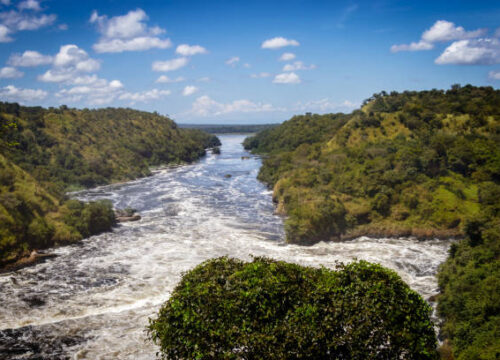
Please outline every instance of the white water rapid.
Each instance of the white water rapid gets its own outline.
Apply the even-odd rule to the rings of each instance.
[[[241,145],[244,135],[222,135],[222,155],[209,154],[198,163],[156,171],[153,176],[122,184],[103,187],[78,193],[77,197],[84,200],[111,199],[117,208],[135,207],[142,216],[141,221],[122,224],[112,232],[89,238],[76,245],[50,250],[59,256],[43,263],[0,276],[0,359],[154,359],[157,348],[147,340],[145,328],[149,320],[168,297],[183,272],[207,259],[224,255],[245,259],[255,256],[265,256],[306,265],[333,267],[336,261],[348,262],[355,258],[376,262],[397,271],[409,285],[427,299],[437,292],[436,273],[438,265],[445,260],[450,242],[437,240],[421,242],[408,239],[377,239],[363,238],[341,243],[321,243],[307,247],[284,244],[283,219],[275,215],[270,191],[256,179],[261,160],[245,152]]]

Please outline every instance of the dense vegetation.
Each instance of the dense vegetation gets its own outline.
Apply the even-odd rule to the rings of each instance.
[[[500,186],[496,184],[490,184],[489,188],[485,188],[481,193],[482,203],[482,210],[479,216],[468,220],[464,227],[468,237],[459,243],[452,246],[448,260],[442,266],[438,278],[442,293],[439,298],[438,308],[440,315],[446,319],[443,329],[443,334],[451,340],[455,360],[483,359],[491,360],[500,358]]]
[[[481,204],[480,192],[500,181],[500,90],[467,86],[446,91],[432,91],[377,94],[366,102],[362,109],[349,114],[297,116],[277,127],[263,132],[245,141],[245,147],[267,155],[259,175],[260,179],[274,186],[274,197],[278,204],[278,210],[290,215],[285,223],[289,242],[309,243],[334,237],[350,237],[362,234],[389,235],[414,235],[422,237],[463,235],[464,220],[478,215]]]
[[[46,182],[45,187],[61,192],[71,187],[77,188],[94,186],[116,181],[126,180],[148,175],[150,166],[168,163],[188,162],[197,159],[205,153],[205,148],[220,144],[217,138],[201,131],[192,129],[179,129],[173,121],[156,113],[150,113],[120,108],[109,108],[94,110],[78,110],[65,107],[45,109],[38,107],[23,107],[16,104],[0,103],[0,119],[16,123],[18,128],[10,132],[6,140],[18,144],[3,154],[41,182]]]
[[[297,116],[276,128],[265,131],[245,141],[246,147],[258,153],[267,154],[258,177],[274,187],[274,197],[280,211],[289,215],[286,224],[288,242],[308,243],[333,238],[347,238],[359,235],[413,235],[424,238],[431,237],[465,236],[464,240],[452,246],[449,257],[439,271],[440,294],[438,309],[445,321],[442,329],[443,335],[449,339],[456,359],[496,359],[500,357],[500,215],[500,91],[487,87],[453,86],[450,90],[376,94],[365,102],[362,108],[348,115]]]
[[[173,121],[157,114],[125,109],[76,110],[62,106],[58,108],[24,107],[17,104],[0,102],[0,266],[33,250],[59,244],[69,243],[94,234],[109,230],[115,221],[110,202],[99,202],[86,204],[76,201],[67,201],[64,195],[66,191],[150,175],[149,166],[192,161],[205,153],[205,148],[221,144],[215,136],[193,129],[179,129]]]
[[[184,128],[191,129],[195,129],[202,130],[209,133],[214,134],[242,133],[254,133],[278,126],[278,124],[239,125],[234,125],[206,124],[179,124],[179,127]]]
[[[432,324],[429,319],[431,309],[422,298],[402,281],[397,274],[378,265],[361,262],[338,266],[335,271],[324,268],[311,268],[257,257],[249,263],[227,258],[208,260],[185,274],[170,298],[162,307],[157,318],[150,321],[149,330],[151,338],[160,346],[162,357],[170,359],[375,359],[436,359],[436,340]]]

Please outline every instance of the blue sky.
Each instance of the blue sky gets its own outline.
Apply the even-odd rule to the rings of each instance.
[[[86,107],[124,106],[167,114],[182,123],[255,123],[280,122],[295,114],[311,111],[316,113],[349,112],[375,92],[447,88],[456,83],[498,87],[500,83],[500,4],[496,1],[263,1],[140,1],[0,0],[0,101],[15,101],[28,105]]]

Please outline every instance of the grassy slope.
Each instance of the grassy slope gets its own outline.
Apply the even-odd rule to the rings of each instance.
[[[74,241],[110,228],[114,220],[110,217],[110,204],[83,204],[73,201],[66,201],[64,195],[65,191],[136,178],[150,174],[148,166],[170,163],[188,162],[203,156],[206,147],[218,145],[218,138],[197,130],[179,129],[173,121],[157,114],[124,109],[77,110],[64,107],[57,109],[45,109],[38,107],[23,107],[16,104],[0,103],[0,200],[0,266],[25,254],[31,250]]]
[[[441,294],[438,298],[438,311],[445,321],[442,329],[443,335],[451,341],[451,349],[442,348],[445,359],[499,359],[500,352],[500,146],[500,90],[467,86],[446,92],[438,91],[396,94],[380,94],[369,100],[361,110],[353,112],[342,125],[337,117],[329,115],[312,117],[337,123],[328,134],[317,134],[313,141],[303,141],[301,127],[310,128],[311,118],[297,117],[270,131],[264,132],[246,140],[246,147],[267,155],[258,178],[274,186],[274,195],[279,210],[288,214],[287,225],[288,241],[307,243],[347,234],[403,235],[438,236],[465,235],[464,239],[452,247],[447,261],[441,266],[438,277]]]

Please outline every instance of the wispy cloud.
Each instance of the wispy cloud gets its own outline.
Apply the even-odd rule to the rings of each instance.
[[[231,113],[251,113],[266,112],[283,111],[284,109],[275,108],[274,106],[268,103],[255,102],[245,99],[237,100],[227,103],[218,102],[206,95],[204,95],[199,97],[193,102],[191,110],[186,115],[192,116],[207,117],[214,116],[218,116]]]
[[[500,80],[500,70],[498,71],[490,71],[489,74],[489,78],[495,80]]]
[[[305,70],[311,70],[316,68],[316,65],[312,64],[310,65],[306,65],[301,61],[296,61],[293,63],[284,65],[283,70],[283,71],[288,72],[292,71]]]
[[[154,82],[159,83],[177,83],[185,81],[185,78],[180,76],[175,78],[176,79],[172,79],[165,75],[162,75],[158,77],[158,79]]]
[[[280,56],[279,61],[290,61],[296,58],[296,56],[295,54],[290,52],[285,52],[287,53],[284,53]]]
[[[189,59],[185,57],[180,57],[182,58],[177,58],[165,61],[157,61],[153,62],[152,67],[152,71],[163,72],[174,71],[179,69],[187,65],[189,61]]]
[[[298,111],[314,112],[318,112],[322,113],[336,111],[348,111],[354,109],[360,105],[347,100],[340,102],[335,101],[327,97],[319,100],[314,100],[303,103],[304,102],[298,102],[294,105],[293,110]]]
[[[240,57],[236,56],[234,56],[225,61],[225,64],[230,66],[235,67],[238,62],[240,62]]]
[[[352,4],[347,7],[342,11],[340,16],[337,22],[336,26],[341,29],[345,27],[345,24],[349,19],[352,15],[354,13],[358,10],[359,7],[358,4]]]
[[[262,73],[252,74],[249,76],[252,78],[266,78],[272,76],[270,73],[266,72],[260,72]]]

